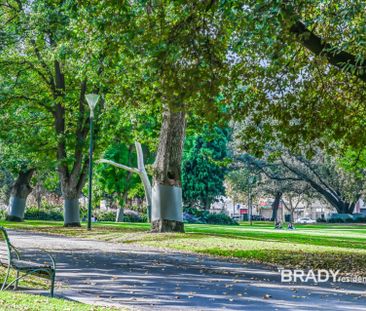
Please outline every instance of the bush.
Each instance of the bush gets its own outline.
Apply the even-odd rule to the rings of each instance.
[[[147,215],[145,214],[137,216],[128,214],[129,215],[124,215],[124,219],[123,217],[124,222],[134,222],[143,223],[147,222]]]
[[[326,219],[324,218],[317,218],[316,222],[317,220],[317,223],[325,223],[326,221]]]
[[[47,220],[62,221],[64,220],[63,213],[62,209],[58,208],[54,208],[52,209],[48,208],[47,210],[41,209],[36,208],[38,207],[30,207],[26,209],[24,217],[25,220]],[[97,221],[101,221],[101,222],[105,221],[114,222],[116,219],[116,211],[103,211],[96,209],[98,210],[93,210],[93,215],[97,216]],[[144,213],[143,215],[124,215],[124,222],[147,222],[147,217]],[[87,209],[81,207],[80,212],[80,219],[85,222],[87,218]],[[0,219],[6,219],[6,210],[0,210]]]
[[[63,214],[61,211],[57,210],[50,210],[46,211],[33,207],[29,207],[31,208],[27,208],[25,212],[24,219],[29,220],[46,220],[63,221]]]
[[[356,223],[365,223],[366,221],[366,215],[362,214],[353,214],[352,217],[353,217],[353,221]]]
[[[188,213],[189,212],[184,212],[183,215],[183,221],[186,223],[202,223],[200,224],[204,223],[201,217],[199,218],[193,215]]]
[[[354,222],[354,217],[350,214],[337,214],[335,213],[331,215],[327,220],[328,223],[350,223]]]
[[[206,222],[209,224],[230,225],[238,225],[238,222],[237,222],[227,215],[222,213],[216,214],[210,214],[212,213],[208,214],[206,218]]]
[[[330,223],[365,223],[366,221],[366,215],[362,214],[332,214],[328,219],[327,221]]]
[[[112,211],[98,211],[96,214],[97,220],[100,221],[115,221],[116,217],[116,212]]]
[[[184,219],[185,222],[190,223],[203,223],[222,225],[238,225],[238,222],[233,219],[227,215],[223,213],[213,214],[205,210],[199,210],[195,208],[185,208]]]
[[[97,216],[97,220],[102,222],[105,221],[115,221],[116,219],[116,211],[99,211],[94,214]],[[129,214],[125,214],[123,218],[123,221],[126,222],[139,222],[139,223],[143,222],[147,222],[147,216],[146,214],[138,215]]]

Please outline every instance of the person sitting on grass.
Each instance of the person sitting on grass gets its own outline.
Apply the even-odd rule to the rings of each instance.
[[[293,222],[289,222],[288,225],[287,229],[290,230],[294,230],[295,228],[292,223]]]
[[[276,221],[275,228],[276,229],[282,229],[282,225],[280,221]]]

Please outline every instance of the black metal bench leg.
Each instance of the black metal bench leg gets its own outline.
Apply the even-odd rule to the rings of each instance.
[[[5,276],[3,284],[1,288],[1,290],[4,290],[6,286],[7,281],[10,273],[10,266],[7,270],[6,276]]]
[[[55,273],[56,275],[55,271],[52,271],[50,276],[51,278],[51,283],[50,296],[53,297],[54,297],[54,293],[55,277]]]
[[[18,289],[19,279],[19,271],[16,271],[16,281],[14,286],[14,290]]]

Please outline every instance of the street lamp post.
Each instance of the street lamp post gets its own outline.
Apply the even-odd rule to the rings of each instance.
[[[94,110],[97,103],[99,99],[99,95],[95,94],[87,94],[85,97],[90,109],[90,135],[89,156],[89,177],[88,198],[88,217],[87,230],[91,230],[91,224],[92,204],[92,180],[93,166],[92,168],[93,162],[93,128]]]
[[[247,201],[248,208],[248,212],[249,216],[248,219],[251,226],[252,224],[252,214],[251,197],[251,190],[250,183],[248,183],[248,203]]]
[[[250,175],[248,178],[248,207],[249,219],[248,219],[251,226],[252,226],[252,210],[251,193],[251,185],[254,181],[254,177]]]

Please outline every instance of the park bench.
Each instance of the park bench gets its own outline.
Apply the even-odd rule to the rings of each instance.
[[[19,280],[29,275],[34,275],[38,277],[47,279],[51,281],[50,295],[53,297],[54,289],[56,266],[54,258],[47,252],[38,253],[30,252],[26,254],[21,253],[11,244],[5,228],[0,226],[0,265],[6,268],[6,274],[0,290],[5,290],[14,284],[14,289],[17,289]],[[47,260],[40,262],[34,261],[34,258],[40,255],[47,255]],[[12,268],[16,273],[16,278],[8,284],[7,283]]]

